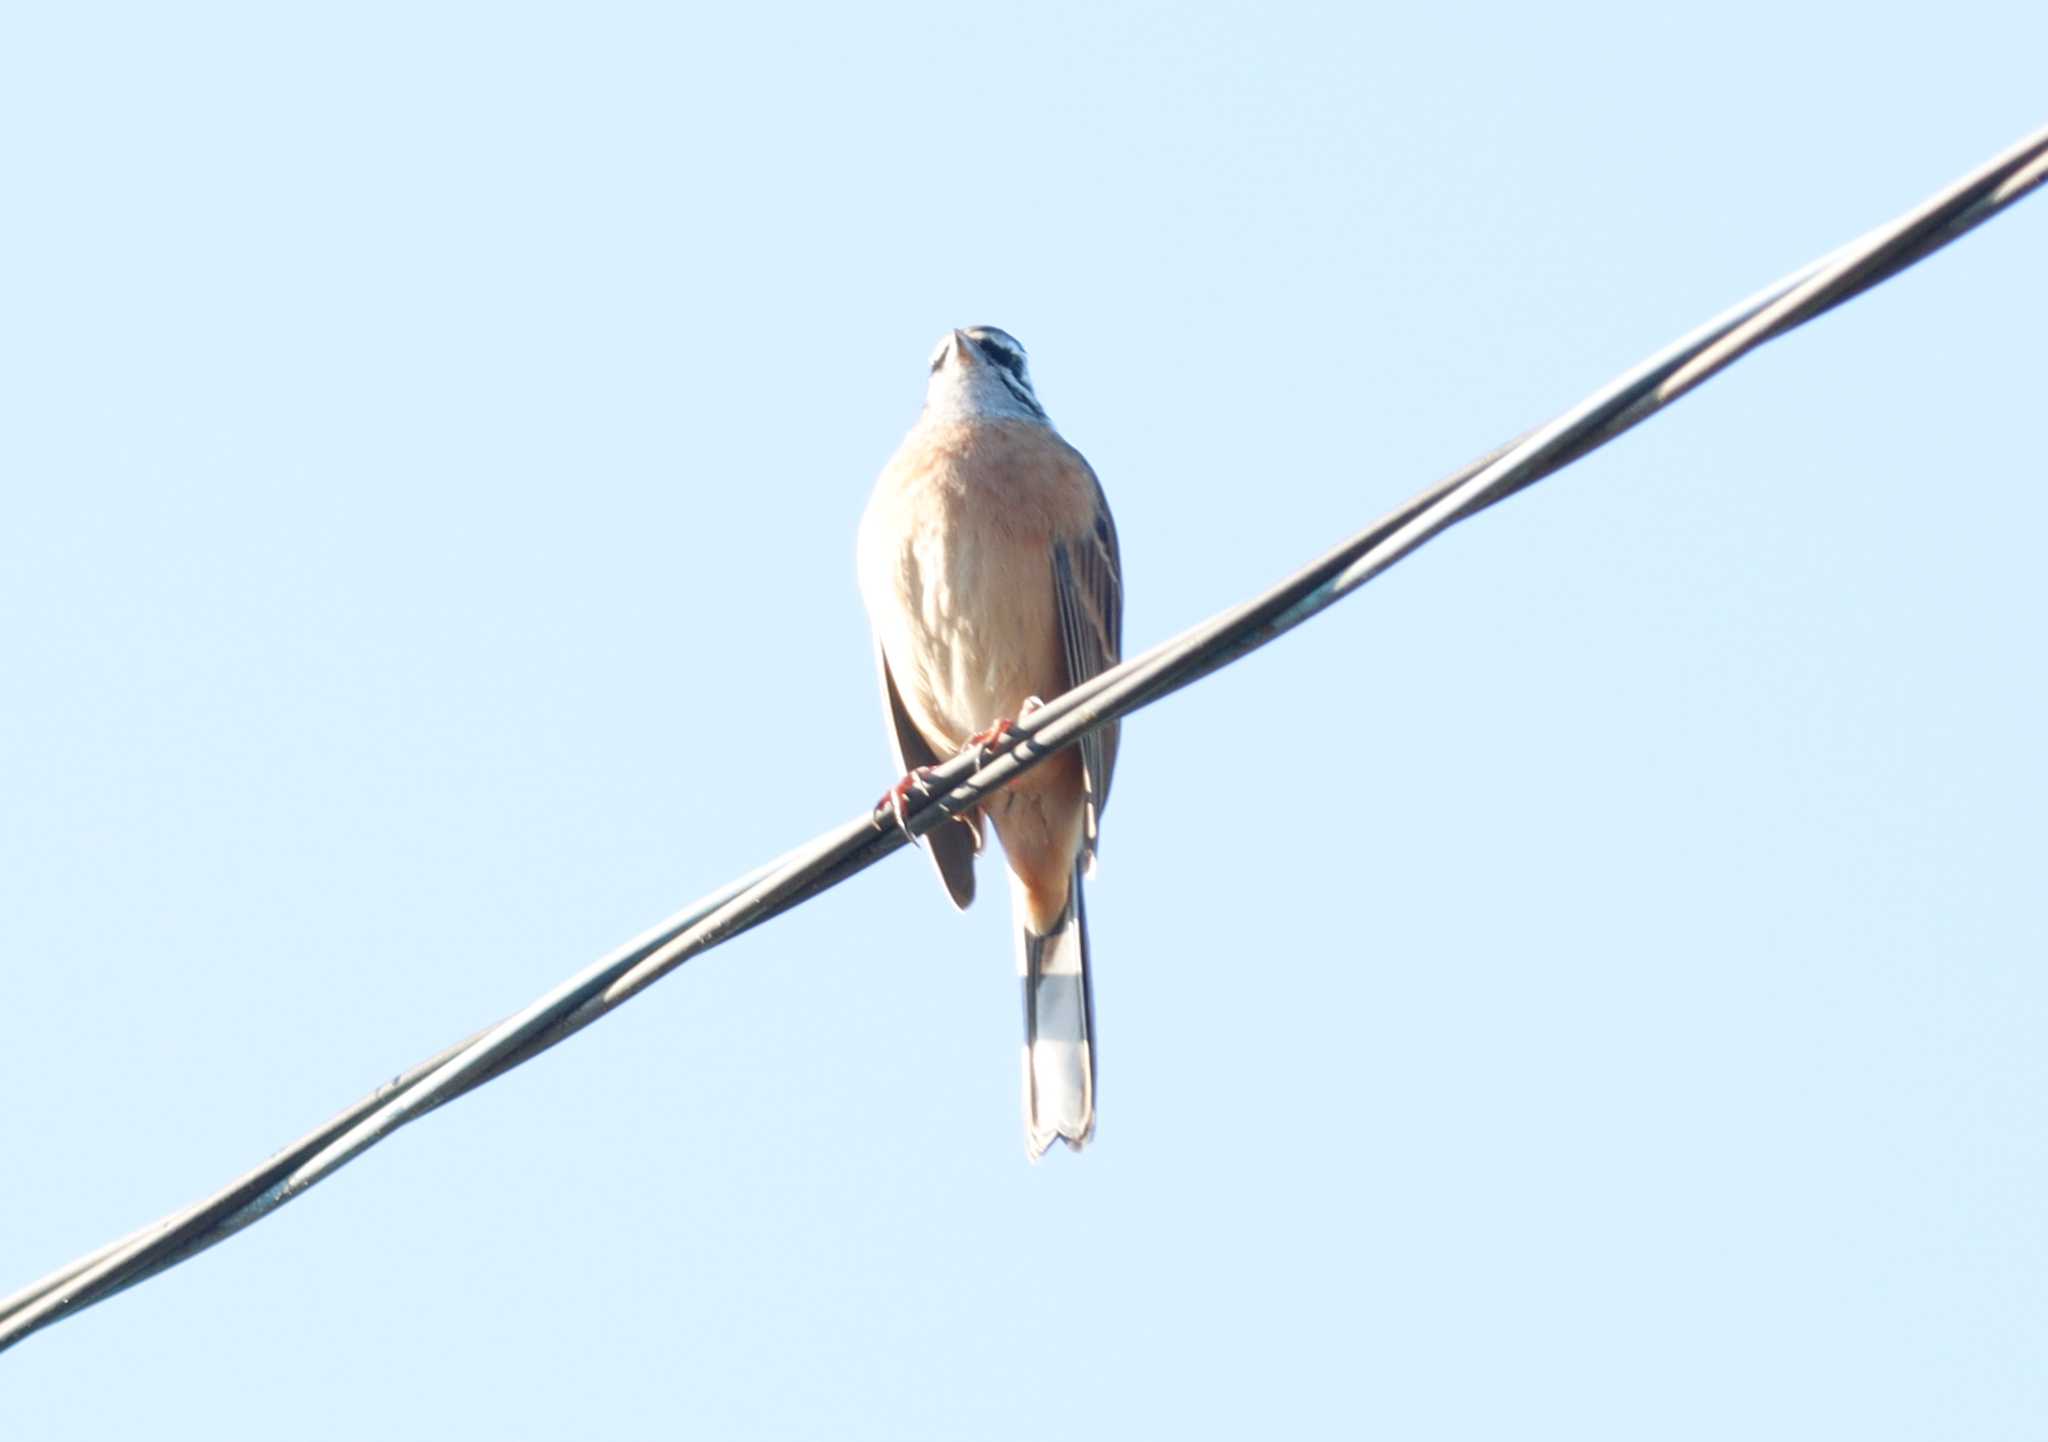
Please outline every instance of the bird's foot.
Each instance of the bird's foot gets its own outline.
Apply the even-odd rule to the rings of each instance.
[[[1038,696],[1027,696],[1020,705],[1016,720],[1001,719],[989,728],[968,737],[961,750],[961,754],[972,754],[978,768],[986,762],[989,752],[1023,720],[1046,705]]]
[[[932,767],[916,767],[886,791],[876,804],[872,820],[875,829],[882,830],[884,814],[892,817],[912,845],[921,845],[921,839],[910,832],[907,819],[907,806],[912,792],[929,795],[933,789],[927,780],[933,771]]]

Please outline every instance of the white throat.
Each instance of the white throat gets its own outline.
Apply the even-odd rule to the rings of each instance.
[[[926,421],[1025,420],[1051,427],[1050,419],[1018,397],[988,363],[966,361],[952,355],[929,380],[923,416]]]

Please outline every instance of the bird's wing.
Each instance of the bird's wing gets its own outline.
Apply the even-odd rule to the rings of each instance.
[[[958,824],[943,823],[925,835],[930,854],[948,894],[958,908],[965,909],[973,902],[975,891],[974,863],[981,837],[973,822]],[[892,676],[885,652],[877,641],[876,654],[891,745],[902,774],[907,775],[920,768],[938,765],[940,761],[908,715]]]
[[[1122,617],[1121,562],[1116,530],[1105,499],[1091,472],[1095,501],[1093,520],[1085,533],[1056,538],[1053,547],[1053,579],[1068,689],[1117,664],[1120,657]],[[1078,743],[1088,795],[1085,835],[1086,855],[1092,861],[1095,850],[1099,819],[1108,797],[1118,746],[1118,724],[1112,723],[1089,734]]]

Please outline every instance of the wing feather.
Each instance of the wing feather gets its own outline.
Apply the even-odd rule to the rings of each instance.
[[[940,878],[955,906],[964,910],[972,903],[975,893],[974,863],[980,836],[972,823],[940,824],[924,837]],[[882,648],[878,642],[876,652],[890,740],[901,774],[906,775],[919,768],[934,766],[941,762],[907,713]]]
[[[1090,474],[1095,494],[1094,516],[1088,532],[1056,539],[1053,548],[1054,587],[1068,690],[1118,663],[1121,648],[1122,600],[1120,549],[1114,524],[1100,486]],[[1089,797],[1085,833],[1087,858],[1094,857],[1100,816],[1107,801],[1117,753],[1119,724],[1113,723],[1085,736],[1078,745]]]

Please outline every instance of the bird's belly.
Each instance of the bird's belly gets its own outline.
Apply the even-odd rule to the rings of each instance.
[[[912,718],[940,752],[960,747],[969,736],[1003,719],[1015,719],[1025,697],[1049,698],[1065,687],[1046,546],[1020,546],[991,527],[956,522],[949,526],[918,529],[910,538],[904,561],[911,594],[905,597],[902,669],[898,674]],[[891,647],[892,670],[900,659]]]

